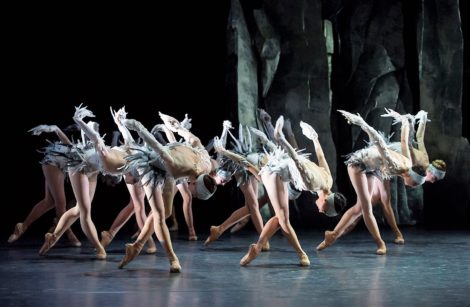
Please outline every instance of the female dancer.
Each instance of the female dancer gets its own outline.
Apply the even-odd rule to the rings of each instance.
[[[345,111],[339,110],[348,121],[350,123],[358,125],[367,133],[372,143],[369,147],[357,151],[351,154],[345,163],[348,165],[348,173],[357,195],[357,203],[347,211],[347,218],[341,219],[336,228],[340,229],[338,233],[342,233],[361,213],[367,228],[376,242],[377,246],[376,254],[383,255],[386,253],[386,246],[380,235],[376,220],[372,211],[372,199],[382,195],[387,219],[395,233],[396,237],[396,243],[404,243],[403,237],[396,226],[396,223],[391,209],[387,194],[390,193],[385,189],[380,189],[375,180],[368,180],[367,174],[375,175],[381,180],[387,179],[393,176],[402,176],[406,185],[416,185],[413,179],[409,174],[409,170],[412,165],[408,142],[410,125],[407,117],[386,109],[387,113],[383,117],[393,117],[396,121],[401,122],[401,153],[389,149],[385,141],[381,135],[364,121],[361,116],[352,114]],[[326,234],[325,243],[326,246],[330,245],[336,238],[333,232]]]
[[[268,136],[268,138],[274,146],[272,149],[276,148],[275,147],[273,138],[274,132],[274,127],[271,121],[271,116],[263,109],[259,108],[257,111],[257,115],[260,122],[261,122],[265,132],[264,137]],[[290,120],[286,119],[283,127],[286,137],[288,141],[294,148],[298,148],[297,142],[291,126]],[[234,233],[243,228],[247,224],[250,219],[250,215],[248,211],[247,214],[244,218],[240,220],[231,228],[230,233]],[[295,189],[295,188],[290,182],[288,186],[289,194],[289,200],[295,200],[301,195],[301,191]],[[269,205],[269,198],[265,192],[261,197],[258,198],[258,204],[260,211],[265,205]],[[230,216],[223,224],[225,230],[231,224]],[[269,242],[267,245],[262,248],[263,251],[269,249]],[[273,213],[271,207],[270,208],[271,213]],[[263,144],[267,146],[269,144]],[[243,209],[244,207],[240,208]]]
[[[153,229],[150,225],[152,221],[148,218],[137,240],[132,244],[126,244],[126,254],[119,266],[122,267],[138,255],[148,237],[155,231],[168,256],[170,263],[170,272],[181,272],[181,267],[179,261],[173,249],[169,232],[165,220],[171,212],[174,193],[174,185],[176,179],[187,177],[190,182],[195,182],[195,189],[199,199],[208,199],[215,191],[215,181],[208,174],[216,169],[217,163],[212,160],[199,139],[181,125],[175,118],[159,113],[164,123],[172,132],[176,132],[186,140],[189,144],[173,143],[163,145],[138,121],[131,119],[124,120],[123,124],[129,129],[137,132],[150,148],[144,147],[139,148],[140,154],[128,156],[129,167],[136,166],[142,179],[147,198],[152,209]]]
[[[106,253],[98,238],[95,226],[91,218],[91,204],[96,188],[96,179],[99,172],[117,177],[125,175],[125,179],[129,189],[138,193],[136,174],[131,168],[123,169],[127,162],[125,158],[128,154],[125,148],[119,147],[110,147],[105,145],[104,141],[95,128],[83,121],[84,117],[94,117],[93,113],[85,107],[78,106],[73,119],[91,143],[85,145],[81,144],[75,146],[76,150],[76,164],[68,169],[69,175],[74,193],[77,200],[77,205],[73,208],[67,211],[62,217],[53,233],[46,234],[46,239],[40,251],[40,255],[44,255],[57,241],[67,228],[68,229],[79,217],[83,231],[96,249],[98,259],[106,259]],[[124,108],[113,114],[116,122],[120,122],[125,115]],[[126,140],[131,140],[132,138],[127,130],[120,127],[121,132]],[[138,203],[139,197],[134,196],[133,201]]]
[[[130,197],[128,205],[121,210],[112,224],[111,228],[107,232],[106,230],[101,232],[101,245],[105,248],[109,245],[116,234],[120,229],[129,219],[135,213],[137,224],[140,230],[143,226],[147,217],[145,210],[145,192],[138,178],[139,176],[135,169],[123,174]],[[124,144],[121,148],[128,152],[130,147],[136,142],[128,130],[122,124],[122,122],[126,117],[125,107],[124,107],[115,112],[111,110],[114,121],[118,127],[120,134],[123,136]],[[147,242],[148,247],[146,251],[149,254],[156,253],[157,249],[155,243],[151,237]],[[121,169],[123,168],[127,162],[123,156]]]
[[[87,124],[82,121],[82,118],[94,115],[89,111],[81,106],[77,108],[73,118],[87,136],[93,136],[88,143],[84,138],[82,143],[74,144],[74,149],[68,157],[71,161],[67,162],[69,166],[68,171],[74,194],[77,201],[76,206],[66,211],[62,216],[53,232],[45,234],[45,241],[39,252],[40,255],[45,255],[51,247],[53,247],[67,229],[79,218],[82,230],[95,248],[97,252],[97,259],[102,260],[106,259],[106,252],[99,242],[95,226],[91,218],[91,202],[96,191],[97,177],[101,167],[98,156],[98,152],[94,147],[104,149],[103,141],[95,130],[98,127],[96,123],[90,122]]]
[[[234,175],[237,180],[237,184],[244,196],[245,202],[244,206],[236,210],[220,225],[210,227],[210,235],[203,244],[207,246],[220,237],[224,231],[241,220],[246,216],[250,216],[256,230],[260,235],[263,228],[263,221],[259,210],[258,195],[258,180],[252,175],[245,165],[241,163]],[[239,132],[239,136],[238,140],[229,132],[235,142],[234,152],[243,157],[259,169],[266,160],[265,154],[253,148],[251,139],[251,135],[248,129],[247,136],[244,136],[244,130],[240,124]],[[226,140],[220,139],[217,145],[219,150],[225,147]],[[266,242],[262,249],[266,251],[270,249],[269,242]],[[232,124],[228,121],[224,121],[224,128],[226,124],[230,129]],[[237,162],[237,157],[231,157]],[[226,152],[230,156],[230,154]]]
[[[289,144],[282,133],[283,118],[282,116],[277,120],[274,136],[284,147],[287,153],[278,148],[269,153],[267,162],[260,172],[261,178],[276,214],[264,226],[257,243],[251,244],[248,252],[240,261],[240,265],[247,265],[259,255],[263,246],[280,227],[299,256],[299,262],[301,266],[309,266],[310,262],[307,255],[301,247],[294,230],[289,222],[288,191],[287,182],[292,181],[295,187],[300,190],[318,191],[318,198],[316,204],[320,211],[330,216],[336,215],[342,208],[345,202],[344,196],[338,193],[332,193],[331,188],[333,181],[324,155],[318,140],[318,136],[312,127],[305,123],[301,122],[302,132],[314,143],[319,165],[311,161],[304,156],[297,153],[293,147]],[[240,161],[248,166],[249,170],[259,178],[256,167],[245,159],[239,157]],[[234,155],[218,145],[217,150],[230,157]],[[267,140],[266,136],[261,132],[252,129],[253,132]]]
[[[412,163],[412,167],[409,172],[410,176],[415,179],[415,186],[420,185],[427,181],[432,183],[436,181],[444,178],[446,170],[446,163],[442,160],[437,159],[430,163],[428,154],[424,142],[424,136],[427,120],[428,122],[427,111],[421,110],[414,116],[408,114],[403,116],[411,118],[411,127],[413,127],[416,120],[418,121],[418,128],[416,132],[416,139],[417,149],[412,146],[413,142],[409,139],[410,156]],[[390,147],[394,150],[400,152],[400,148],[396,143],[392,143]]]
[[[19,239],[33,222],[51,209],[55,207],[56,215],[58,219],[63,215],[66,210],[66,199],[64,187],[66,164],[66,160],[63,155],[70,152],[72,143],[62,130],[55,125],[39,125],[28,131],[35,135],[39,135],[43,133],[48,133],[55,132],[61,142],[50,143],[44,150],[44,157],[41,163],[45,181],[45,197],[33,207],[31,211],[22,223],[17,223],[13,232],[8,239],[8,243],[12,243]],[[67,236],[71,244],[76,247],[82,246],[74,234],[71,229],[67,229]]]
[[[424,135],[425,125],[427,121],[427,112],[423,111],[419,111],[412,119],[411,124],[417,118],[419,123],[416,135],[418,149],[411,147],[411,140],[408,140],[408,144],[412,166],[404,176],[409,177],[409,186],[415,186],[420,185],[427,181],[434,182],[437,178],[442,179],[445,173],[445,163],[441,160],[436,160],[429,164],[429,159],[424,144]],[[370,197],[370,203],[373,205],[380,203],[385,217],[392,231],[395,235],[394,244],[404,244],[404,239],[396,223],[391,205],[390,182],[388,179],[381,179],[366,172],[368,190]],[[320,251],[331,245],[338,239],[348,233],[355,227],[362,217],[362,207],[357,203],[356,205],[347,210],[333,231],[326,231],[324,240],[315,248]],[[386,145],[390,149],[401,154],[401,146],[402,142]],[[403,118],[410,118],[411,115],[403,115],[401,118],[397,113],[393,112],[393,116],[398,119]]]
[[[189,234],[188,239],[190,241],[197,241],[197,236],[194,227],[192,211],[192,204],[193,194],[197,199],[197,194],[194,182],[188,182],[187,178],[182,178],[175,181],[176,186],[173,190],[175,195],[178,190],[183,198],[183,211]],[[111,231],[114,235],[134,213],[126,208],[121,211],[109,231],[102,231],[102,242],[108,243],[113,239],[110,235]],[[168,141],[171,143],[177,142],[173,132],[168,129],[164,124],[156,124],[150,132],[163,144],[168,144],[158,132],[164,132]],[[210,174],[215,181],[216,185],[225,185],[231,178],[232,172],[226,169],[231,165],[223,165],[218,168],[216,174],[212,173]],[[188,118],[186,113],[184,120],[180,123],[182,127],[188,130],[191,128],[191,119]],[[221,136],[222,138],[226,138],[228,128],[224,124],[224,129]],[[175,220],[174,213],[175,211],[173,206],[171,215]],[[176,222],[174,220],[172,227],[174,226]],[[168,231],[172,231],[171,227]]]

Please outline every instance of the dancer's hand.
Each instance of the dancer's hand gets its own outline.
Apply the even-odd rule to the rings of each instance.
[[[166,126],[163,124],[157,124],[152,128],[151,132],[152,134],[156,134],[158,132],[165,132]]]
[[[159,115],[160,117],[163,121],[165,125],[169,130],[173,132],[177,132],[181,127],[181,125],[179,121],[172,117],[159,112]]]
[[[224,120],[223,124],[223,128],[227,130],[232,129],[233,129],[232,123],[228,120]]]
[[[58,126],[54,125],[39,125],[27,131],[32,133],[32,135],[39,135],[43,133],[44,132],[46,133],[55,132],[59,130]]]
[[[364,119],[359,115],[361,114],[356,114],[356,115],[346,111],[342,110],[338,110],[346,119],[348,123],[349,124],[353,124],[361,126],[361,125],[365,124],[365,123]]]
[[[121,125],[123,125],[123,121],[125,120],[127,116],[127,112],[125,111],[125,107],[123,107],[118,110],[119,111],[115,111],[111,109],[111,113],[115,122],[118,126]]]
[[[82,107],[82,103],[80,106],[74,108],[76,109],[75,113],[73,117],[76,119],[80,119],[81,120],[86,117],[95,117],[95,115],[91,112],[93,111],[88,110],[86,106]]]
[[[125,119],[123,122],[124,125],[130,130],[137,131],[135,132],[140,132],[145,130],[145,127],[138,121],[134,119]]]
[[[300,124],[302,131],[303,134],[308,138],[313,141],[318,139],[318,135],[312,126],[302,121],[301,120]]]
[[[429,114],[426,111],[422,110],[421,110],[413,117],[418,120],[418,123],[424,122],[425,123],[430,121],[427,116]]]
[[[266,122],[271,122],[271,117],[264,109],[260,109],[259,107],[258,111],[259,117],[261,121]]]
[[[190,130],[192,127],[192,122],[191,124],[192,119],[190,118],[188,118],[188,114],[185,114],[185,118],[182,120],[180,125],[185,129]]]
[[[394,119],[393,123],[391,124],[403,123],[405,119],[407,121],[407,117],[400,114],[394,110],[385,108],[386,113],[381,115],[381,117],[390,117]]]

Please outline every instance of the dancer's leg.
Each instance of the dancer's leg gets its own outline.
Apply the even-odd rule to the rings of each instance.
[[[356,167],[348,166],[348,173],[352,183],[357,195],[357,201],[360,205],[362,209],[363,217],[367,228],[371,234],[375,241],[377,245],[377,249],[376,254],[382,255],[386,253],[386,248],[385,244],[380,235],[376,220],[373,214],[372,205],[368,188],[368,184],[366,176],[360,168]]]

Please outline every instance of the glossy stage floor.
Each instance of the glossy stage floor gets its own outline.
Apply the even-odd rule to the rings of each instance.
[[[427,231],[414,228],[403,228],[407,245],[398,246],[391,243],[392,233],[383,229],[382,234],[387,243],[388,251],[387,256],[376,256],[373,241],[366,231],[357,229],[324,251],[316,252],[315,247],[322,239],[321,231],[299,231],[298,235],[303,247],[310,257],[311,267],[299,267],[297,257],[285,238],[278,234],[271,241],[271,251],[263,253],[247,267],[240,267],[239,261],[248,249],[249,244],[258,237],[250,229],[233,235],[227,233],[206,249],[202,241],[206,236],[201,234],[198,242],[187,242],[184,235],[174,236],[174,247],[182,266],[182,274],[169,274],[169,264],[160,246],[156,255],[141,255],[124,269],[116,268],[124,253],[124,239],[113,241],[108,250],[108,259],[104,261],[94,260],[94,251],[85,239],[81,248],[67,247],[65,238],[44,257],[37,255],[41,243],[27,237],[12,245],[2,242],[0,248],[0,306],[192,306],[360,306],[470,306],[470,231]]]

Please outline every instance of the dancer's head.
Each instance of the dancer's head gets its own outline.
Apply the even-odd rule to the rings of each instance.
[[[217,188],[217,185],[215,180],[211,176],[206,174],[203,174],[198,177],[194,183],[194,185],[190,185],[190,186],[194,186],[194,188],[190,189],[194,197],[195,197],[202,200],[206,200],[210,198],[215,192]]]
[[[346,197],[342,194],[338,192],[335,193],[331,192],[319,191],[317,194],[318,198],[315,202],[319,210],[319,212],[323,213],[329,217],[333,217],[339,214],[343,210],[347,203]]]
[[[426,181],[428,181],[432,183],[439,180],[443,179],[445,176],[447,167],[445,162],[442,160],[434,160],[428,167],[426,170]]]

